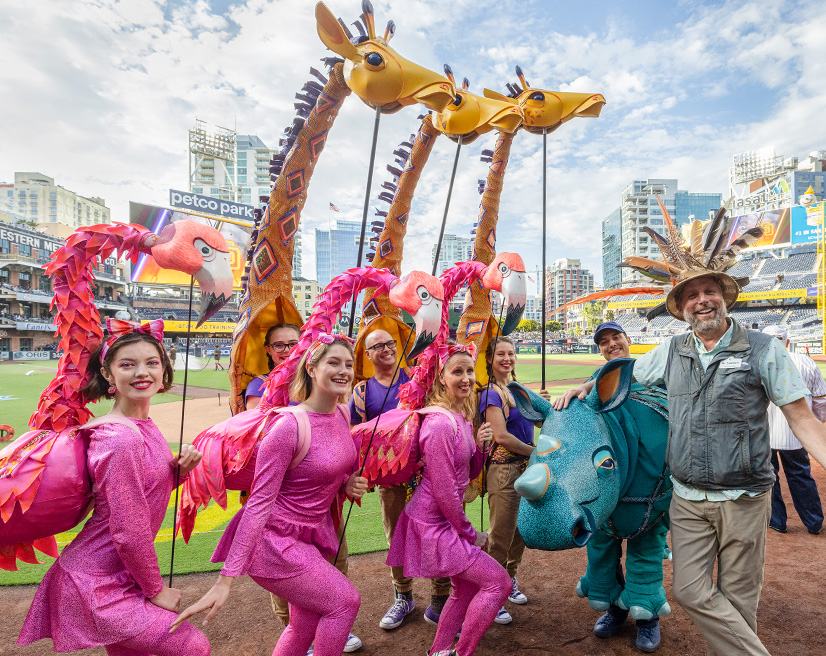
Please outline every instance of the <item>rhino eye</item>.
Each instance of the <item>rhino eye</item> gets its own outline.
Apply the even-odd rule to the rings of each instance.
[[[602,478],[606,478],[611,476],[614,474],[616,467],[616,462],[610,449],[605,448],[601,448],[594,453],[593,462],[597,474]]]

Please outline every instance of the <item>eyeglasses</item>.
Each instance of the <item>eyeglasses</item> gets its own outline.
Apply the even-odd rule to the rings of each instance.
[[[383,351],[386,349],[392,350],[396,350],[396,342],[393,340],[382,343],[378,343],[370,347],[366,350],[375,352],[376,353]]]
[[[286,343],[278,342],[271,344],[266,345],[271,348],[276,352],[282,352],[289,351],[296,347],[299,341],[293,341]]]

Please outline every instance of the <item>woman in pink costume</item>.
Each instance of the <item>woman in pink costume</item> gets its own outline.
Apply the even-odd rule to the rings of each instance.
[[[211,646],[202,632],[189,624],[172,636],[168,632],[179,608],[181,592],[163,584],[153,543],[164,517],[175,482],[175,460],[164,437],[148,416],[151,396],[172,388],[172,366],[162,346],[163,322],[159,320],[141,326],[136,323],[106,320],[111,335],[91,357],[87,370],[94,373],[82,393],[90,402],[102,398],[116,400],[110,414],[94,421],[95,427],[79,431],[78,439],[88,439],[88,470],[94,486],[94,512],[76,538],[64,550],[41,582],[17,642],[22,645],[50,637],[57,652],[104,646],[110,656],[139,656],[152,654],[162,656],[209,655]],[[186,444],[177,460],[181,481],[200,461],[201,453]]]
[[[483,551],[488,534],[474,530],[462,507],[463,494],[470,480],[480,473],[484,457],[481,445],[492,438],[490,423],[481,424],[474,442],[472,423],[476,413],[475,376],[475,346],[469,345],[441,345],[438,350],[440,371],[428,396],[429,414],[423,419],[419,441],[424,464],[422,480],[398,521],[387,560],[389,566],[403,566],[405,576],[425,578],[450,576],[452,591],[441,615],[433,645],[428,653],[433,656],[471,656],[511,590],[511,581],[505,569]],[[453,640],[461,628],[462,633],[453,652]]]
[[[309,418],[311,439],[309,449],[301,462],[294,463],[301,444],[296,416],[285,412],[259,442],[254,479],[249,500],[226,529],[212,560],[225,563],[217,582],[204,597],[180,615],[174,626],[196,613],[209,609],[205,625],[227,601],[233,579],[246,573],[262,587],[289,602],[290,621],[274,649],[273,656],[304,656],[314,639],[316,656],[341,656],[360,604],[360,595],[352,583],[328,561],[338,549],[330,506],[341,492],[354,499],[361,499],[367,488],[367,481],[356,473],[358,452],[350,435],[348,406],[337,406],[349,394],[354,376],[352,343],[344,337],[322,334],[303,355],[289,393]]]

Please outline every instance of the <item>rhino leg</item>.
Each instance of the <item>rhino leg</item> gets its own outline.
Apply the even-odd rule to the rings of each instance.
[[[621,543],[613,539],[598,529],[592,536],[586,546],[588,561],[586,573],[581,579],[577,586],[576,591],[579,597],[587,597],[589,605],[596,610],[605,611],[615,602],[622,589],[622,572],[620,562],[622,552]]]
[[[625,587],[617,602],[618,606],[629,610],[634,619],[647,620],[657,615],[667,615],[671,610],[666,598],[663,586],[663,554],[666,547],[667,526],[661,523],[645,533],[627,542],[626,567],[625,575],[626,579]]]

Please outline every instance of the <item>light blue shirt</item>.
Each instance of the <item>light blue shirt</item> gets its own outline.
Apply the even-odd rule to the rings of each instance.
[[[759,370],[762,384],[770,401],[778,406],[782,406],[806,396],[809,392],[800,374],[780,340],[774,339],[766,350],[759,364]],[[663,343],[636,360],[633,374],[639,383],[648,386],[663,384],[668,355],[673,337],[668,337]],[[687,500],[698,501],[702,500],[715,501],[735,500],[747,491],[741,490],[704,491],[681,483],[672,477],[675,493]],[[711,350],[707,350],[696,334],[692,334],[701,365],[705,371],[715,356],[729,346],[733,333],[734,319],[726,332]],[[751,496],[755,496],[759,493],[747,493]]]

